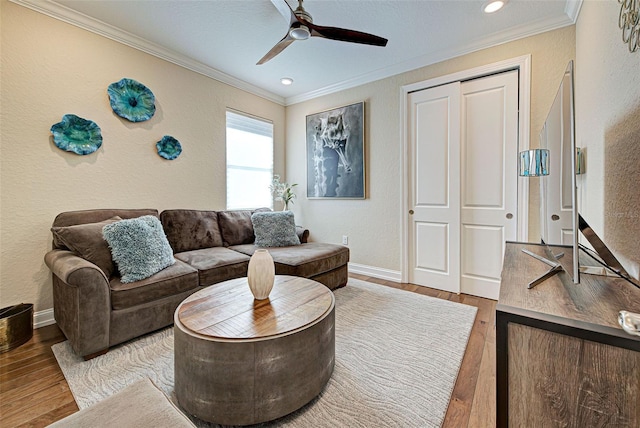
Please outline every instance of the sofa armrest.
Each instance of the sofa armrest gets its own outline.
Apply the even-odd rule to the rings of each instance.
[[[64,282],[72,286],[82,286],[82,282],[77,281],[82,276],[95,276],[98,281],[100,276],[108,285],[108,279],[100,268],[96,265],[80,257],[69,251],[63,250],[52,250],[45,255],[45,262],[54,275],[55,275]],[[80,272],[84,269],[89,269],[89,272]],[[95,274],[88,273],[95,270]]]
[[[309,235],[309,230],[301,226],[296,225],[296,233],[300,241],[300,243],[307,243]]]
[[[94,264],[80,257],[69,251],[55,249],[45,254],[45,262],[53,274],[53,292],[54,314],[56,322],[67,338],[75,352],[81,356],[86,356],[104,351],[109,348],[111,307],[109,282],[103,271]]]

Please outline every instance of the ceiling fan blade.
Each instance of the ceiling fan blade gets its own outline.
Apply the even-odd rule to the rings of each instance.
[[[288,46],[295,41],[287,32],[287,35],[276,44],[263,58],[258,61],[256,65],[260,65],[265,63],[273,58],[284,50]]]
[[[386,46],[388,41],[387,39],[370,34],[358,31],[332,27],[321,26],[308,22],[304,21],[304,24],[308,26],[311,31],[311,37],[320,37],[334,40],[378,46]]]
[[[293,10],[285,0],[270,0],[279,12],[285,19],[289,21],[290,26],[295,22],[299,21],[298,20]]]

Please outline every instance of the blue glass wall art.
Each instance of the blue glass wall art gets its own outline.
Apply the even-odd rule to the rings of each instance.
[[[156,144],[158,155],[165,159],[169,160],[173,160],[177,158],[182,152],[182,148],[180,143],[178,140],[171,136],[166,135],[159,141]]]
[[[52,125],[50,129],[53,135],[55,145],[60,149],[82,155],[87,155],[96,151],[102,144],[101,128],[94,122],[90,120],[84,119],[73,114],[65,114],[60,122]]]
[[[112,83],[108,88],[108,93],[112,109],[117,115],[126,119],[132,122],[140,122],[148,120],[155,114],[155,97],[151,90],[141,83],[132,79],[124,78],[119,81]]]

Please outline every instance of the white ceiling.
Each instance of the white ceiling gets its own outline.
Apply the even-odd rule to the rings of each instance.
[[[484,0],[305,0],[304,6],[316,25],[340,27],[374,34],[390,40],[385,48],[316,38],[295,42],[272,60],[260,66],[255,64],[287,33],[289,23],[268,0],[43,0],[11,0],[23,5],[135,47],[196,71],[286,105],[396,74],[508,41],[573,24],[577,16],[582,0],[510,0],[503,10],[489,16],[480,10]],[[279,79],[286,76],[294,79],[294,85],[283,86]],[[295,10],[297,0],[287,0]]]

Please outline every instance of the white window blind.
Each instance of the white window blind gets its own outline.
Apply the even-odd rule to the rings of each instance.
[[[227,209],[243,209],[263,207],[273,207],[273,200],[269,188],[273,175],[273,124],[265,120],[256,118],[233,111],[226,111],[227,187]]]

